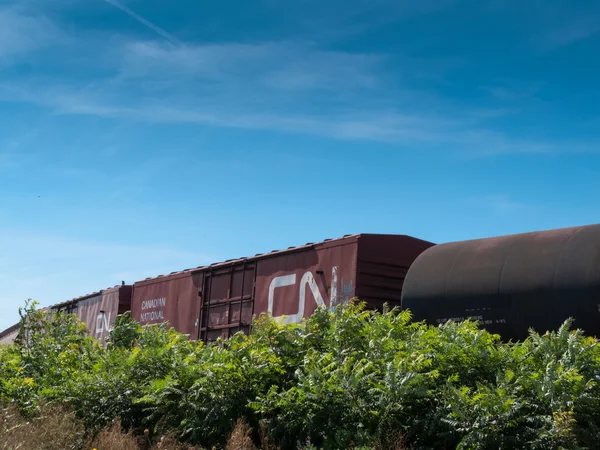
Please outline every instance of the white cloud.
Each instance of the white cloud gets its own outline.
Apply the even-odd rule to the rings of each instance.
[[[27,84],[23,82],[0,85],[0,99],[34,103],[53,110],[57,114],[72,114],[161,123],[195,124],[231,128],[284,131],[339,139],[387,142],[403,145],[433,145],[462,150],[478,155],[517,151],[538,151],[556,147],[524,140],[518,141],[484,126],[485,121],[497,115],[498,111],[470,110],[418,92],[388,86],[381,77],[380,65],[385,63],[386,56],[323,51],[307,43],[289,42],[271,42],[252,44],[231,43],[178,46],[152,41],[130,41],[125,43],[117,76],[99,80],[77,89],[53,80],[37,79]]]
[[[174,45],[165,41],[145,41],[114,35],[107,41],[81,33],[64,48],[78,51],[53,58],[68,68],[81,61],[82,53],[95,55],[92,68],[86,73],[86,65],[79,65],[81,72],[76,80],[48,75],[24,77],[0,84],[0,101],[32,103],[49,109],[55,114],[70,114],[155,123],[191,124],[259,130],[271,130],[314,135],[337,139],[387,142],[405,146],[419,145],[460,151],[475,157],[511,152],[530,152],[587,151],[593,148],[592,144],[551,142],[534,137],[515,137],[495,129],[490,123],[498,114],[509,115],[511,111],[492,109],[474,109],[419,90],[410,89],[410,84],[398,83],[398,79],[418,78],[423,69],[432,76],[456,66],[456,62],[443,61],[437,70],[435,60],[420,61],[406,57],[405,71],[387,80],[385,68],[390,55],[328,51],[311,42],[290,41],[245,43],[231,42]],[[506,100],[534,94],[535,86],[500,84],[491,88],[492,95]]]
[[[115,119],[168,124],[192,124],[253,130],[267,130],[319,136],[343,140],[360,140],[391,143],[409,147],[419,146],[456,151],[470,157],[482,157],[510,153],[533,153],[596,152],[600,151],[599,143],[579,141],[551,141],[541,138],[516,137],[485,126],[485,120],[502,112],[450,109],[448,114],[419,113],[414,111],[391,108],[361,108],[352,107],[315,112],[303,112],[286,111],[278,114],[278,103],[264,105],[259,109],[254,109],[243,96],[239,97],[239,105],[232,104],[227,96],[214,98],[191,94],[185,102],[176,94],[147,98],[132,99],[124,104],[118,100],[120,90],[111,90],[105,86],[99,91],[71,91],[66,87],[51,89],[46,86],[40,89],[38,83],[38,89],[13,90],[0,87],[0,99],[3,95],[15,101],[31,102],[52,109],[55,114],[76,115],[85,115]]]
[[[386,58],[382,55],[354,54],[337,52],[313,51],[302,54],[297,57],[292,57],[286,62],[265,75],[264,81],[266,85],[280,89],[340,89],[340,87],[353,88],[374,88],[381,84],[377,74],[377,66]]]
[[[233,88],[253,84],[257,88],[265,88],[289,91],[299,89],[333,89],[338,90],[359,87],[375,87],[378,83],[378,65],[386,59],[384,55],[352,53],[320,50],[311,44],[299,42],[264,42],[251,44],[233,43],[204,44],[175,46],[153,41],[134,41],[126,44],[123,56],[123,65],[119,72],[119,80],[145,79],[158,81],[173,80],[192,80],[207,79],[221,87]]]
[[[48,19],[42,16],[28,14],[13,7],[2,7],[0,10],[0,62],[14,56],[28,53],[53,44],[59,41],[63,37],[63,33]]]
[[[236,43],[189,45],[175,47],[154,41],[131,41],[126,44],[123,56],[121,74],[125,76],[141,76],[155,78],[182,76],[201,76],[218,78],[233,74],[238,75],[239,71],[243,70],[255,72],[264,64],[277,58],[284,53],[284,47],[280,44],[263,43],[255,45]]]

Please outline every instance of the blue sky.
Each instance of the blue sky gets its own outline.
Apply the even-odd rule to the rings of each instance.
[[[599,222],[600,187],[600,89],[600,5],[597,1],[403,0],[194,1],[190,0],[20,0],[1,2],[0,13],[0,329],[15,322],[17,308],[30,296],[46,305],[120,283],[198,265],[358,232],[409,234],[438,242]]]

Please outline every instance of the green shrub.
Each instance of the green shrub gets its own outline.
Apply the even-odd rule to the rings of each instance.
[[[409,311],[388,310],[378,313],[365,310],[364,304],[352,303],[329,310],[322,308],[300,325],[283,325],[266,316],[256,320],[250,337],[240,333],[230,339],[208,344],[196,343],[165,325],[142,327],[127,314],[119,316],[105,348],[86,336],[76,317],[37,309],[30,301],[21,311],[20,333],[14,346],[0,348],[0,403],[17,407],[23,416],[36,417],[41,404],[56,404],[74,411],[88,432],[97,433],[117,420],[126,428],[155,441],[166,434],[190,445],[223,448],[229,436],[259,446],[266,435],[270,443],[282,449],[311,448],[333,449],[362,448],[470,449],[594,449],[600,441],[600,352],[597,341],[571,329],[569,320],[556,332],[540,335],[532,332],[526,341],[508,344],[470,322],[433,326],[412,322]]]

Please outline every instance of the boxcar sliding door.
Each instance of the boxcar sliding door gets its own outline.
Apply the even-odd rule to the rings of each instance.
[[[200,325],[199,339],[205,342],[215,340],[220,337],[227,338],[239,331],[249,334],[254,306],[254,300],[256,269],[255,263],[245,263],[241,262],[226,266],[221,266],[206,269],[202,291],[200,292],[201,302]]]

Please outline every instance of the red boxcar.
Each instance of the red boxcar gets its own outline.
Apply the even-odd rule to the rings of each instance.
[[[322,242],[224,262],[146,280],[134,284],[132,304],[132,316],[143,324],[168,322],[171,326],[195,339],[211,341],[221,336],[227,337],[238,331],[248,332],[253,317],[267,312],[278,318],[285,316],[286,322],[298,322],[312,314],[319,305],[330,307],[346,302],[355,296],[366,302],[370,308],[380,308],[386,302],[392,306],[400,305],[403,281],[408,269],[417,256],[435,244],[405,235],[385,235],[359,234]]]
[[[193,337],[197,336],[196,320],[198,316],[198,292],[202,277],[189,271],[174,273],[168,276],[161,276],[134,283],[133,296],[131,308],[132,317],[143,325],[157,323],[167,322],[177,330]]]
[[[104,340],[108,335],[109,330],[114,326],[116,316],[130,310],[131,306],[132,286],[128,285],[123,285],[103,290],[49,307],[55,310],[76,314],[81,321],[85,323],[88,329],[88,334],[104,342]]]
[[[96,338],[103,342],[114,325],[116,316],[130,310],[131,309],[132,285],[122,285],[100,291],[57,304],[44,308],[47,309],[64,312],[77,315],[82,322],[86,324],[88,335]],[[12,344],[18,333],[18,324],[15,325],[0,333],[0,344]]]
[[[16,324],[12,326],[1,332],[0,333],[0,345],[12,345],[18,334],[19,330],[19,324]]]

